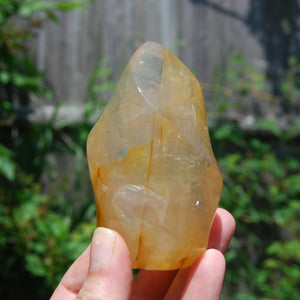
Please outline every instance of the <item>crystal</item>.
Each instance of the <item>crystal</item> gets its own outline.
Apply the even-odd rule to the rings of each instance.
[[[155,42],[146,42],[135,52],[124,71],[101,117],[90,132],[87,143],[87,155],[91,179],[96,200],[98,226],[108,227],[120,233],[125,240],[130,251],[133,268],[164,270],[178,269],[189,266],[206,250],[211,226],[222,190],[222,179],[211,147],[201,86],[193,74],[173,53]]]

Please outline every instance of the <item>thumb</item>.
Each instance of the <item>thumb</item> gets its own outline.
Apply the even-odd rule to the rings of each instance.
[[[95,230],[91,244],[90,257],[90,264],[86,280],[78,294],[77,299],[95,300],[102,299],[129,299],[131,290],[132,278],[131,262],[128,249],[125,242],[119,234],[107,228],[100,227]]]

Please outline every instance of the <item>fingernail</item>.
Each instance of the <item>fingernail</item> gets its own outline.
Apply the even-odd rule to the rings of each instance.
[[[100,227],[95,230],[92,241],[90,259],[90,269],[91,271],[103,268],[104,267],[109,264],[111,258],[113,253],[116,236],[114,232],[111,230],[106,228]]]

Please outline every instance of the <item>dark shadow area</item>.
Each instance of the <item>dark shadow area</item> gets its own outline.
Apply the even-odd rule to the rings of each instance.
[[[255,0],[249,1],[249,9],[246,15],[241,15],[228,9],[224,6],[212,2],[208,0],[190,0],[194,5],[203,4],[212,9],[231,18],[235,19],[246,25],[252,33],[259,41],[264,49],[267,66],[266,74],[272,86],[272,92],[276,95],[280,95],[280,77],[284,74],[288,67],[288,59],[292,56],[300,57],[300,34],[299,30],[300,8],[300,0],[263,0],[265,1]]]
[[[280,94],[279,85],[280,77],[284,74],[288,67],[288,58],[292,56],[299,56],[300,45],[299,24],[297,26],[297,21],[300,17],[299,0],[288,0],[284,1],[276,0],[268,0],[262,1],[258,0],[250,1],[250,7],[246,19],[246,23],[253,34],[257,37],[264,49],[266,59],[268,63],[267,74],[268,79],[272,82],[273,92],[276,96]]]

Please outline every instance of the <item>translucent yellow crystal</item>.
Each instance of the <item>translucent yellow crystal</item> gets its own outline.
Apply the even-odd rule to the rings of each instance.
[[[90,174],[96,200],[98,224],[116,230],[123,236],[130,250],[133,268],[166,270],[188,267],[206,249],[211,225],[219,200],[222,188],[222,179],[210,145],[203,95],[200,84],[191,72],[177,57],[164,47],[154,42],[147,42],[136,51],[124,71],[104,112],[89,134],[87,145],[87,151]]]

